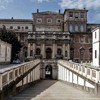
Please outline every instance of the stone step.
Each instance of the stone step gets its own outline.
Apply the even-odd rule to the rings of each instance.
[[[92,95],[88,93],[77,89],[73,87],[67,85],[59,81],[51,80],[43,80],[41,81],[35,85],[31,87],[19,94],[14,97],[9,98],[9,100],[100,100],[100,98]]]

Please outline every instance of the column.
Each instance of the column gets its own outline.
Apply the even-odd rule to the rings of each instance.
[[[41,49],[42,57],[45,58],[45,44],[43,43],[41,47]]]
[[[65,42],[63,45],[63,58],[65,58],[65,48],[66,50],[65,46]]]
[[[56,53],[57,47],[55,43],[53,43],[53,48],[52,57],[54,60]]]
[[[20,41],[20,34],[18,34],[18,41]]]
[[[28,59],[30,56],[30,43],[28,43]]]
[[[36,46],[34,42],[33,44],[33,59],[35,55]]]
[[[70,59],[70,44],[68,42],[67,49],[68,55],[68,59]]]

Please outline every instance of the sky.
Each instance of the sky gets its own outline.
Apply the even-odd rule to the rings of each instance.
[[[59,10],[60,9],[63,14],[65,8],[66,9],[73,8],[77,8],[81,9],[86,8],[88,11],[88,23],[100,23],[100,0],[0,0],[0,18],[4,18],[3,19],[5,18],[10,19],[8,18],[14,17],[16,19],[32,19],[32,13],[36,12],[38,8],[39,10],[40,11],[53,11],[58,12]]]

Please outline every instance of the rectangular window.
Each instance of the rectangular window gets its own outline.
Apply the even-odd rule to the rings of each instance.
[[[71,18],[73,17],[73,13],[71,11],[69,14],[70,19]]]
[[[20,29],[20,26],[18,26],[17,29]]]
[[[41,18],[37,18],[37,23],[42,23],[42,19]]]
[[[73,17],[78,18],[79,18],[79,13],[75,13],[74,15],[76,16]]]
[[[28,26],[26,26],[25,29],[28,29]]]
[[[56,23],[61,23],[61,21],[62,20],[58,19],[57,18]]]
[[[47,18],[47,23],[52,23],[52,19],[51,18]]]
[[[84,18],[84,13],[80,13],[80,18]]]
[[[97,58],[97,50],[95,50],[95,58]]]
[[[13,26],[10,26],[10,29],[13,29]]]

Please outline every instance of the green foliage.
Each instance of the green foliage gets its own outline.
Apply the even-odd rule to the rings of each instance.
[[[12,46],[12,62],[15,58],[16,60],[18,56],[17,56],[20,51],[21,47],[21,43],[19,42],[17,37],[14,31],[8,30],[7,31],[5,26],[2,26],[4,27],[0,29],[0,39],[6,42],[11,44]]]

